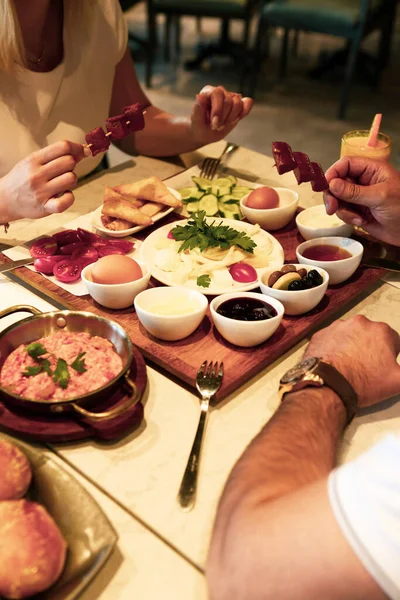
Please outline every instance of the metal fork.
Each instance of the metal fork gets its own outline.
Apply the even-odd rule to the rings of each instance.
[[[183,477],[178,495],[178,501],[185,511],[189,511],[194,507],[197,487],[197,480],[200,460],[202,440],[208,413],[209,405],[211,399],[221,386],[224,370],[223,363],[204,361],[197,374],[196,381],[196,386],[202,398],[201,403],[201,413],[199,422],[195,437],[188,461]]]
[[[207,179],[212,180],[216,174],[222,160],[227,158],[231,153],[235,151],[239,147],[235,144],[231,143],[227,143],[226,147],[219,158],[205,158],[203,162],[200,177]]]

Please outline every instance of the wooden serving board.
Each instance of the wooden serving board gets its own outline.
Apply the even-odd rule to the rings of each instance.
[[[216,400],[223,399],[274,361],[307,335],[319,324],[331,317],[365,289],[384,275],[385,270],[365,267],[360,267],[352,277],[343,284],[329,287],[324,298],[314,310],[302,316],[295,317],[285,316],[280,326],[273,336],[262,345],[251,348],[240,348],[232,345],[224,340],[213,326],[209,311],[197,330],[188,338],[174,342],[165,342],[152,337],[140,324],[132,306],[126,310],[115,311],[101,307],[89,296],[76,297],[40,275],[25,268],[17,269],[14,273],[63,303],[67,309],[86,310],[118,321],[128,332],[133,343],[140,349],[144,356],[194,388],[196,374],[204,359],[224,361],[224,380]],[[297,262],[295,249],[303,240],[299,234],[294,219],[287,227],[274,234],[284,249],[286,262]],[[169,215],[162,223],[177,221],[178,215]],[[152,232],[152,228],[140,233],[143,239]],[[1,262],[9,262],[6,257],[0,256]],[[152,281],[152,285],[159,285],[156,281]]]

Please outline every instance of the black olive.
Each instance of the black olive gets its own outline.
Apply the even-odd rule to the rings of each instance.
[[[308,274],[308,278],[312,283],[312,287],[315,287],[320,285],[323,283],[323,279],[320,273],[317,271],[313,269]]]
[[[304,280],[294,280],[289,284],[288,289],[290,291],[297,291],[306,289],[306,288],[304,284]]]
[[[303,282],[304,288],[305,289],[309,289],[313,287],[314,285],[313,280],[311,277],[310,279],[308,275],[301,280]]]

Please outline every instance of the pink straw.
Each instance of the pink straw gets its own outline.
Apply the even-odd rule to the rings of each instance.
[[[382,119],[382,114],[376,114],[372,123],[367,143],[367,146],[373,147],[377,147],[378,137],[379,131]]]

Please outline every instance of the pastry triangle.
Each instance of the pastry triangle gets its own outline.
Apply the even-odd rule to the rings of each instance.
[[[158,203],[176,208],[182,206],[181,201],[176,198],[168,189],[164,182],[157,177],[152,177],[133,183],[120,185],[113,188],[116,192],[128,197],[146,201]]]

